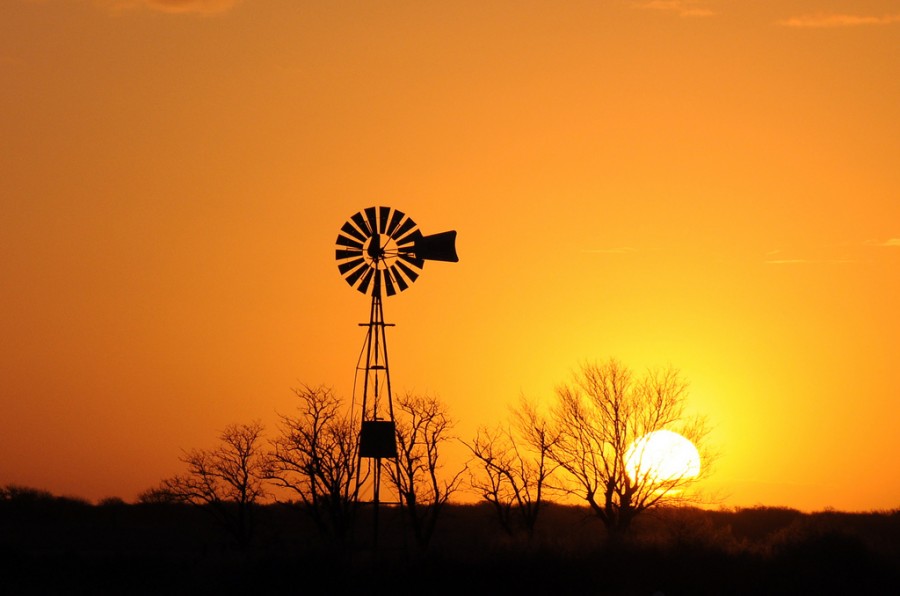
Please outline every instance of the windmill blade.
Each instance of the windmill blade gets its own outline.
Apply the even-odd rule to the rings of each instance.
[[[362,250],[363,246],[363,242],[357,240],[343,235],[339,235],[336,240],[336,244]]]
[[[391,209],[390,207],[381,206],[379,209],[379,232],[385,235],[388,225],[389,217]]]
[[[387,269],[379,272],[384,280],[384,286],[386,290],[388,296],[392,296],[397,293],[390,275]]]
[[[390,222],[387,228],[387,235],[392,238],[396,238],[395,232],[402,219],[406,217],[404,213],[400,211],[395,209],[392,214]]]
[[[336,259],[339,260],[358,257],[362,255],[362,249],[352,249],[348,250],[342,249],[336,249]]]
[[[363,216],[362,212],[358,212],[351,217],[351,220],[355,223],[358,228],[364,235],[368,235],[373,231],[369,229],[367,222]]]
[[[372,279],[375,269],[367,268],[360,284],[357,289],[361,292],[365,294],[368,292],[368,287]]]
[[[368,271],[370,272],[372,270],[366,266],[363,266],[358,268],[349,274],[345,278],[349,285],[354,286],[363,274]]]
[[[401,238],[396,241],[399,246],[405,246],[411,243],[416,243],[422,236],[421,231],[417,228],[410,232],[405,236]]]
[[[341,227],[341,231],[348,236],[355,238],[364,243],[367,237],[348,221]]]
[[[420,274],[408,266],[401,260],[396,260],[395,266],[400,269],[411,282],[415,281]],[[400,258],[405,258],[402,254]],[[424,263],[421,264],[424,265]]]
[[[377,207],[369,207],[364,210],[365,214],[369,227],[370,235],[373,235],[378,232],[377,211]]]
[[[399,262],[391,266],[389,270],[400,291],[405,291],[410,285],[406,282],[398,269]]]
[[[416,225],[414,221],[410,218],[407,218],[400,226],[395,232],[392,236],[397,242],[399,244],[403,244],[399,239],[403,237],[409,233]]]
[[[361,265],[365,265],[365,260],[359,256],[358,258],[339,264],[338,268],[341,274],[345,274]]]

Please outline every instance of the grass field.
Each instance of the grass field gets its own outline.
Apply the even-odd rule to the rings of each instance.
[[[403,520],[392,507],[381,506],[376,547],[370,509],[360,509],[351,543],[342,550],[324,540],[298,509],[289,505],[264,505],[256,511],[252,546],[240,550],[212,516],[198,507],[162,504],[128,504],[114,500],[95,505],[33,491],[0,501],[0,594],[356,594],[368,589],[378,594],[755,594],[894,594],[900,586],[900,511],[861,513],[824,512],[804,513],[791,509],[762,507],[736,510],[669,509],[647,512],[637,521],[631,538],[614,548],[606,543],[603,528],[584,508],[549,504],[543,512],[533,539],[503,533],[488,506],[452,504],[442,517],[432,542],[426,550],[414,548]]]

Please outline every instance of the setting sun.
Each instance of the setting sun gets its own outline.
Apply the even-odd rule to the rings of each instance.
[[[645,435],[633,443],[626,452],[625,458],[626,472],[632,480],[646,478],[654,484],[658,484],[693,478],[699,474],[701,463],[699,454],[693,443],[683,436],[675,432],[667,430],[658,430]]]

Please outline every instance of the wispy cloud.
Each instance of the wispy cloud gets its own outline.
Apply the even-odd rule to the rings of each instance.
[[[705,6],[706,3],[699,0],[645,0],[634,3],[637,7],[645,9],[673,12],[683,17],[706,17],[714,15],[716,13]]]
[[[776,23],[781,26],[799,28],[828,28],[851,27],[869,25],[886,25],[900,23],[900,14],[891,14],[879,16],[860,15],[839,13],[817,13],[787,18]]]
[[[859,261],[844,254],[839,255],[815,258],[785,254],[787,252],[780,249],[775,249],[767,252],[763,263],[774,265],[791,265],[814,264],[834,264],[855,263]],[[821,247],[815,252],[832,251],[827,247]]]
[[[214,14],[227,12],[243,0],[95,0],[96,4],[114,10],[142,8],[173,14]]]

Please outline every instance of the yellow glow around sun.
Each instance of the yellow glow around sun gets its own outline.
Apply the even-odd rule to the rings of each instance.
[[[666,430],[658,430],[645,435],[634,442],[627,450],[625,456],[626,473],[633,480],[646,478],[653,484],[665,483],[683,479],[695,478],[699,473],[701,464],[699,453],[692,442],[680,434]]]

